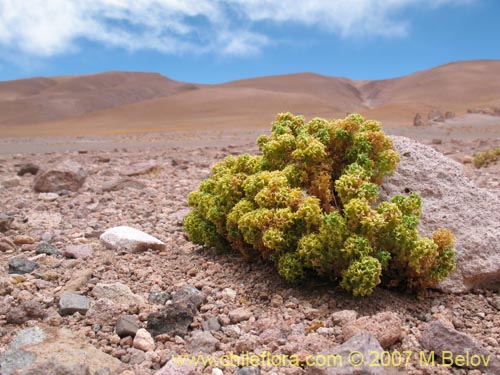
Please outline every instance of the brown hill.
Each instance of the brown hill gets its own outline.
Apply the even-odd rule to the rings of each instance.
[[[341,117],[347,112],[359,111],[369,117],[383,121],[386,125],[410,128],[416,111],[425,115],[431,110],[452,111],[458,114],[465,114],[469,108],[500,105],[500,60],[479,60],[448,64],[399,78],[374,81],[356,81],[345,78],[324,76],[308,73],[255,78],[214,85],[197,85],[175,82],[158,74],[140,73],[105,73],[87,76],[42,78],[0,83],[0,129],[3,136],[76,135],[190,129],[222,129],[268,127],[277,112],[290,111],[308,116]]]
[[[91,113],[153,98],[162,97],[185,91],[196,89],[196,85],[182,83],[173,81],[159,74],[149,73],[110,72],[90,75],[24,79],[15,81],[0,82],[0,125],[23,125],[33,124]]]

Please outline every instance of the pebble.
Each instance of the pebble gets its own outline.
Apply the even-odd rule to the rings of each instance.
[[[8,272],[11,274],[25,274],[30,273],[36,268],[39,266],[38,263],[25,259],[16,258],[12,258],[8,260],[8,265],[9,267]]]
[[[134,337],[139,329],[140,328],[134,315],[123,315],[118,318],[116,323],[115,330],[116,334],[121,338],[128,336]]]
[[[93,250],[91,246],[89,245],[83,244],[85,245],[67,245],[63,253],[63,254],[66,258],[79,259],[84,259],[89,257],[93,254]]]
[[[229,317],[230,321],[234,324],[247,320],[252,316],[252,311],[247,308],[245,308],[241,307],[243,308],[238,308],[229,312]]]
[[[59,310],[61,315],[71,315],[77,312],[81,314],[81,315],[85,315],[90,308],[90,302],[87,297],[82,295],[70,292],[66,292],[61,296],[59,303]]]
[[[155,348],[155,343],[153,338],[149,332],[145,329],[144,328],[140,328],[136,333],[133,342],[133,347],[137,349],[141,350],[145,352],[149,351],[153,351]]]
[[[45,242],[42,242],[36,247],[35,252],[37,255],[40,254],[52,255],[57,256],[61,255],[57,248],[49,243],[44,241]]]

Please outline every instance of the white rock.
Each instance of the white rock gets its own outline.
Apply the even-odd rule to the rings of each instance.
[[[92,295],[96,298],[101,298],[108,299],[116,303],[128,306],[135,304],[142,304],[146,301],[140,296],[133,293],[128,286],[118,282],[106,284],[104,283],[99,283],[94,287],[92,291]]]
[[[230,288],[226,288],[222,291],[222,295],[224,299],[230,301],[234,301],[236,298],[237,292],[234,290]]]
[[[135,252],[144,251],[148,249],[160,250],[165,250],[166,246],[165,243],[154,237],[146,233],[131,227],[125,226],[117,226],[107,230],[100,236],[100,240],[109,248],[117,250],[123,250]]]
[[[421,235],[430,236],[433,231],[443,227],[450,229],[456,237],[456,255],[457,265],[456,270],[449,278],[439,285],[440,289],[447,292],[461,293],[475,287],[485,287],[498,285],[500,277],[500,196],[497,191],[477,187],[463,172],[463,166],[431,148],[408,138],[393,136],[394,146],[402,158],[393,176],[386,178],[381,188],[381,199],[390,199],[395,195],[411,191],[420,193],[422,200],[422,213],[419,229]]]
[[[144,328],[140,328],[137,332],[135,337],[134,338],[133,343],[133,347],[137,349],[141,350],[145,352],[152,351],[154,351],[155,347],[155,343],[153,338],[149,332],[145,329]]]

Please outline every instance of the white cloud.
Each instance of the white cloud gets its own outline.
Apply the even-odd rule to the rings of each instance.
[[[400,18],[398,13],[413,6],[424,7],[432,9],[446,5],[469,3],[475,0],[247,0],[86,0],[82,1],[62,0],[1,0],[0,5],[0,44],[6,51],[36,56],[48,57],[76,50],[82,39],[110,46],[133,50],[149,49],[172,54],[213,52],[226,55],[244,55],[257,53],[265,46],[272,42],[272,36],[258,30],[264,24],[269,25],[278,31],[283,24],[294,24],[317,29],[345,37],[381,37],[406,35],[410,20]]]

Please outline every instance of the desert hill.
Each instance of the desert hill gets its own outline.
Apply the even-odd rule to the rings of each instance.
[[[277,112],[290,111],[308,116],[341,117],[346,113],[356,111],[395,127],[411,128],[414,116],[418,112],[424,116],[431,111],[452,112],[462,116],[471,108],[500,106],[500,60],[478,60],[447,64],[399,78],[371,81],[357,81],[339,77],[329,77],[308,73],[253,78],[214,85],[200,85],[176,82],[158,74],[144,73],[113,72],[82,76],[38,78],[0,83],[0,129],[2,137],[59,135],[109,134],[131,132],[202,129],[226,129],[267,127]]]

